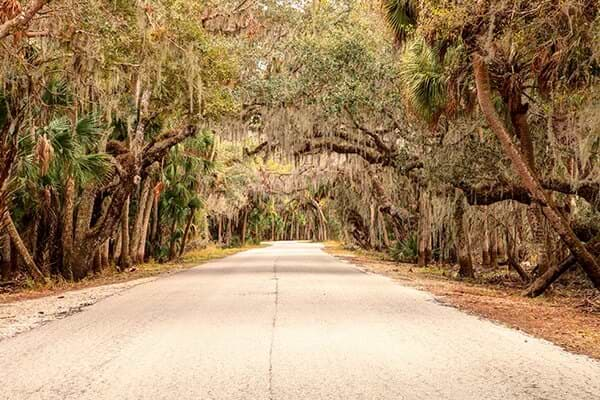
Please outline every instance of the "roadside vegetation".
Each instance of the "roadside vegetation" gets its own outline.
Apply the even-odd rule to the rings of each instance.
[[[354,248],[385,255],[424,276],[439,276],[520,296],[572,297],[589,305],[589,313],[596,318],[600,282],[600,5],[597,0],[512,0],[464,2],[445,0],[317,0],[305,2],[272,0],[156,0],[144,1],[2,0],[0,8],[0,291],[84,282],[176,265],[203,260],[201,248],[235,248],[268,240],[338,240]]]

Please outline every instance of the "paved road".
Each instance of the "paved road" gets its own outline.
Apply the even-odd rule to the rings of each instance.
[[[600,363],[565,352],[550,344],[435,303],[428,294],[404,287],[382,276],[366,274],[322,252],[319,245],[303,243],[277,243],[272,247],[252,250],[131,289],[104,300],[78,314],[0,342],[0,399],[180,399],[316,400],[323,399],[458,399],[528,399],[600,399]]]

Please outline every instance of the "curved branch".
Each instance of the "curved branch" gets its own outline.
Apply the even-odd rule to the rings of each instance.
[[[19,30],[21,30],[26,27],[29,23],[35,16],[45,5],[52,0],[34,0],[29,6],[15,17],[6,21],[0,25],[0,40],[1,40]]]
[[[321,140],[317,141],[308,141],[303,146],[293,152],[296,156],[308,154],[314,154],[322,151],[343,154],[354,154],[361,157],[371,164],[379,164],[388,166],[392,164],[392,160],[378,153],[372,149],[357,146],[357,145],[346,143],[339,143],[328,140]]]

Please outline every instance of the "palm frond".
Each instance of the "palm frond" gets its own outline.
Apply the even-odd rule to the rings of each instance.
[[[82,185],[90,184],[107,183],[113,176],[113,169],[109,155],[102,153],[94,153],[90,154],[78,154],[72,161],[72,168],[74,179]]]
[[[69,91],[67,82],[63,80],[59,79],[54,79],[49,82],[42,95],[42,99],[45,104],[51,106],[65,106],[70,104],[72,99]]]
[[[399,44],[405,43],[417,22],[419,10],[417,0],[383,0],[382,4],[386,20],[393,32],[396,40]]]
[[[71,131],[71,126],[69,120],[65,117],[53,119],[43,130],[43,133],[47,134],[56,155],[62,158],[72,158],[75,150],[75,143]]]
[[[443,66],[435,49],[426,44],[424,40],[420,39],[415,39],[407,47],[402,57],[400,69],[400,74],[409,101],[414,108],[415,112],[430,122],[441,112],[445,105],[446,101],[446,83]]]
[[[77,141],[86,148],[91,149],[96,147],[98,143],[102,138],[102,126],[100,121],[98,117],[94,115],[88,115],[78,120],[75,129],[75,133],[77,137]]]

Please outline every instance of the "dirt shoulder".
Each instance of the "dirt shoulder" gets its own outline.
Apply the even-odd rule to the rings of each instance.
[[[113,270],[107,270],[100,274],[78,282],[51,282],[44,286],[32,287],[20,287],[0,293],[0,340],[8,338],[42,325],[51,321],[69,316],[103,299],[138,285],[150,282],[166,274],[170,274],[197,266],[210,260],[226,257],[258,246],[254,246],[239,248],[219,248],[212,245],[204,249],[187,253],[180,262],[163,264],[151,263],[140,265],[123,272],[117,272]]]
[[[15,287],[0,288],[0,304],[61,294],[65,292],[125,282],[152,277],[163,274],[168,274],[191,268],[210,260],[222,258],[260,246],[250,246],[231,248],[222,248],[214,245],[210,245],[205,248],[188,252],[182,259],[168,263],[156,263],[152,262],[134,266],[126,271],[120,272],[113,268],[108,268],[101,273],[89,277],[77,282],[70,282],[62,280],[53,280],[44,285],[33,285],[29,286],[22,284]]]
[[[498,322],[552,342],[570,351],[600,359],[600,312],[595,305],[589,303],[589,296],[578,293],[555,293],[534,299],[526,298],[520,295],[521,289],[470,282],[459,281],[449,277],[450,273],[438,268],[419,268],[411,264],[403,264],[382,259],[379,254],[347,250],[335,243],[328,243],[325,248],[327,252],[371,272],[388,276],[407,285],[430,292],[442,303],[453,306],[463,311]]]

